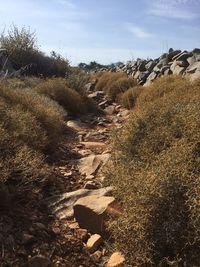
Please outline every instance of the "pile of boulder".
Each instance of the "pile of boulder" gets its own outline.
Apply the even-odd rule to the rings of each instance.
[[[138,81],[138,84],[146,86],[150,84],[154,80],[158,77],[165,75],[171,75],[169,74],[189,76],[191,80],[195,80],[196,78],[200,77],[200,49],[198,48],[193,49],[191,52],[178,50],[173,50],[171,47],[168,52],[163,54],[157,59],[139,59],[132,61],[127,62],[126,64],[122,64],[116,67],[105,70],[105,68],[99,71],[121,72],[125,72],[128,76],[132,77]]]

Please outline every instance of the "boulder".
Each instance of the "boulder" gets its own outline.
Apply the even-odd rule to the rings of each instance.
[[[172,51],[170,52],[169,50],[168,59],[170,61],[176,56],[181,53],[181,50],[174,50],[176,51]]]
[[[185,61],[181,60],[177,60],[176,62],[178,66],[187,68],[189,65],[188,61],[186,59]]]
[[[156,64],[157,63],[153,61],[149,61],[145,66],[146,70],[150,72],[152,71]]]
[[[81,198],[74,203],[74,216],[81,228],[87,229],[93,233],[97,233],[100,234],[105,233],[105,222],[107,219],[109,210],[109,206],[115,201],[114,197],[103,196],[93,195],[94,196],[89,196]]]
[[[115,112],[115,106],[111,105],[108,106],[104,109],[107,114],[109,115],[113,115]]]
[[[67,122],[67,126],[75,130],[80,131],[86,128],[86,125],[84,124],[79,120],[70,120]]]

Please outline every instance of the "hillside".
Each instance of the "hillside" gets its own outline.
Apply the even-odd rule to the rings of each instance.
[[[67,60],[56,54],[48,57],[30,42],[29,49],[20,54],[20,61],[16,61],[19,51],[17,46],[12,51],[12,57],[8,58],[9,48],[0,50],[1,67],[0,90],[0,167],[1,171],[0,188],[0,242],[2,250],[0,257],[1,266],[38,267],[59,266],[80,267],[105,266],[110,267],[119,266],[199,266],[200,243],[199,198],[200,151],[199,147],[200,135],[200,49],[195,49],[191,52],[170,50],[158,59],[152,60],[138,60],[115,68],[89,72],[77,67],[71,67]],[[26,31],[16,32],[23,39]]]

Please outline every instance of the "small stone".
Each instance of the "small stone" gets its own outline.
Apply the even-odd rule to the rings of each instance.
[[[48,267],[51,263],[49,259],[49,258],[46,257],[41,255],[37,255],[33,257],[29,260],[29,267]]]
[[[125,260],[124,256],[119,252],[114,252],[116,253],[113,253],[107,263],[106,267],[120,267],[124,266]]]
[[[95,234],[91,236],[87,242],[86,248],[87,246],[87,248],[90,253],[94,253],[102,243],[103,241],[102,237],[98,234]]]

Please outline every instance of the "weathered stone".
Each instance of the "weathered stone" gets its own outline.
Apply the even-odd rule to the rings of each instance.
[[[166,58],[162,58],[164,59],[161,59],[157,65],[156,65],[158,69],[161,69],[162,67],[167,65],[168,63],[168,59]]]
[[[91,155],[87,157],[81,159],[77,161],[77,165],[80,173],[84,175],[90,175],[96,173],[97,170],[102,166],[106,164],[110,157],[110,154],[101,154],[99,155]]]
[[[191,74],[197,72],[195,71],[199,71],[200,69],[200,62],[195,62],[195,63],[191,65],[187,68],[186,72]]]
[[[145,66],[146,70],[148,70],[150,73],[152,71],[156,64],[154,61],[149,61]]]
[[[168,57],[169,62],[170,61],[176,56],[181,53],[181,50],[174,50],[176,51],[169,52]]]
[[[138,67],[138,70],[144,72],[142,71],[146,71],[146,66],[145,68],[146,62],[147,61],[141,61]]]
[[[123,267],[125,263],[125,259],[123,255],[119,252],[116,252],[112,254],[106,265],[106,267]]]
[[[188,67],[189,64],[188,61],[177,60],[176,62],[178,66],[183,67]]]
[[[95,190],[82,189],[75,191],[58,195],[56,195],[45,200],[44,200],[42,204],[49,209],[49,211],[57,217],[57,218],[62,219],[66,218],[68,219],[73,218],[74,214],[74,212],[73,208],[74,204],[78,199],[88,196],[96,195],[100,197],[101,196],[105,196],[109,194],[112,190],[112,187],[105,187],[107,188],[103,188]]]
[[[86,246],[87,249],[90,253],[94,253],[99,247],[103,242],[103,241],[102,237],[99,234],[95,234],[91,236],[88,240]]]
[[[98,187],[94,181],[87,181],[84,186],[84,189],[90,189],[91,190],[98,189]]]
[[[106,221],[108,215],[106,211],[107,211],[110,205],[115,201],[114,197],[100,196],[95,195],[97,196],[91,196],[80,198],[74,205],[74,215],[81,228],[84,228],[89,230],[93,233],[98,233],[100,234],[105,232],[105,219]]]
[[[33,257],[29,260],[29,267],[46,267],[50,266],[51,263],[49,258],[46,257],[41,255],[37,255]]]

